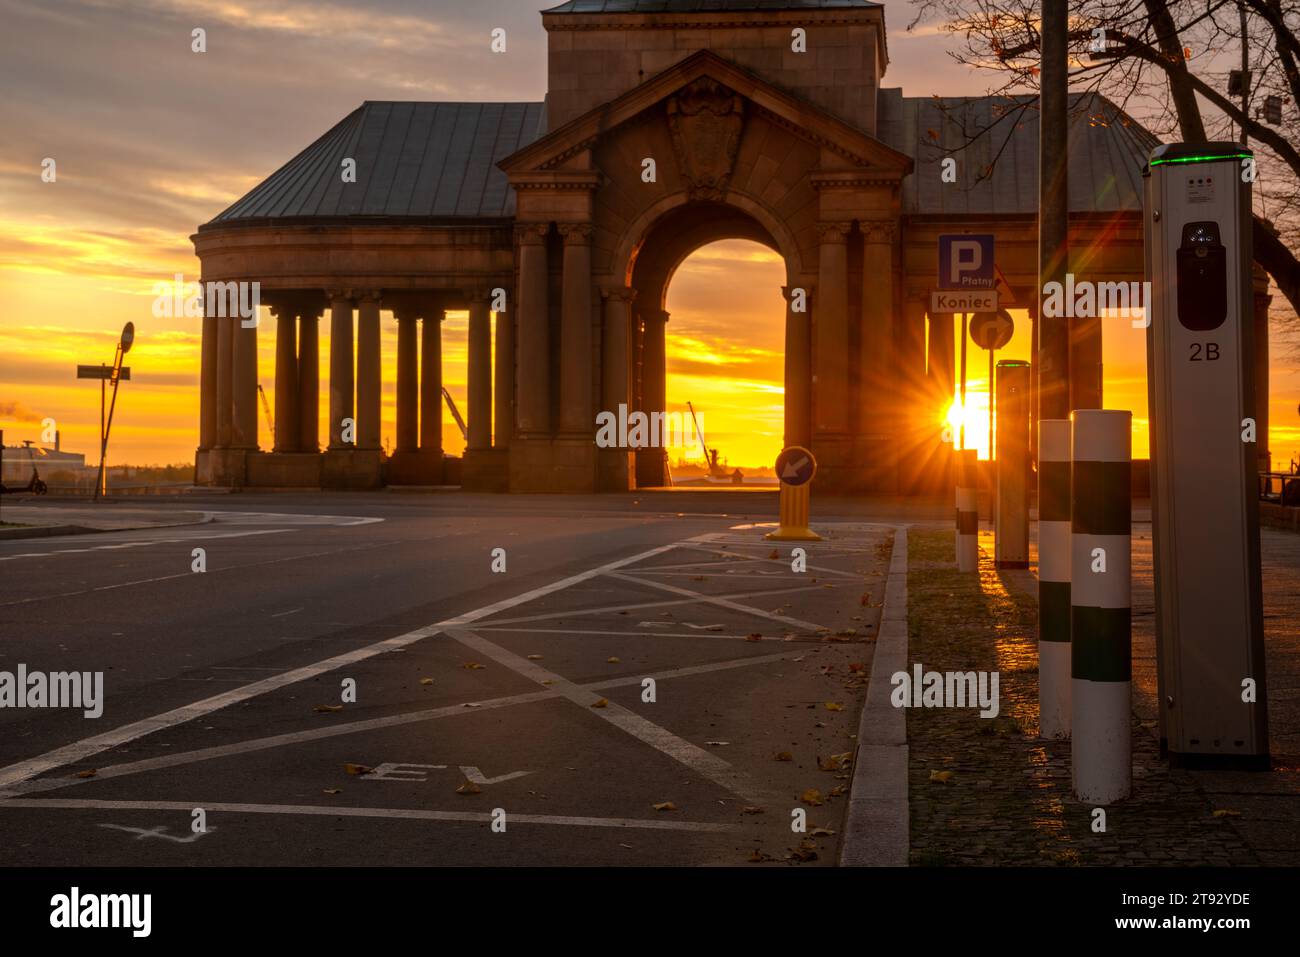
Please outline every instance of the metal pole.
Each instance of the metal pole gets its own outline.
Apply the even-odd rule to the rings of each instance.
[[[1241,94],[1241,106],[1243,117],[1240,140],[1243,146],[1248,145],[1248,137],[1246,129],[1245,120],[1249,115],[1249,65],[1247,27],[1247,17],[1244,3],[1239,3],[1241,38],[1241,73],[1242,77]]]
[[[1042,307],[1044,287],[1050,282],[1064,283],[1068,265],[1068,194],[1067,183],[1068,125],[1067,0],[1043,0],[1040,87],[1040,149],[1039,272],[1039,410],[1041,419],[1067,419],[1069,414],[1069,362],[1070,342],[1068,320],[1061,316],[1046,316]]]
[[[94,500],[98,501],[101,496],[106,497],[106,450],[117,393],[122,358],[121,343],[119,342],[115,356],[112,377],[114,388],[112,400],[106,421],[103,417],[103,404],[101,400],[101,420],[103,424],[101,431],[101,454],[99,468],[99,475]],[[101,388],[103,396],[103,380],[101,380]]]
[[[2,488],[4,484],[3,479],[3,463],[4,441],[4,433],[2,429],[0,429],[0,488]],[[0,494],[0,503],[3,499],[3,494]]]
[[[989,349],[988,401],[988,438],[989,460],[991,464],[995,458],[995,432],[994,427],[995,405],[995,372],[994,349]]]
[[[960,362],[961,366],[960,375],[960,448],[965,449],[966,390],[967,382],[967,347],[968,325],[968,314],[962,312],[961,329]]]

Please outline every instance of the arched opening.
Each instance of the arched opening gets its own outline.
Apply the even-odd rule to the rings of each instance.
[[[636,452],[636,485],[642,487],[668,485],[674,468],[682,481],[698,484],[730,484],[739,465],[741,482],[772,481],[771,464],[784,439],[786,310],[781,288],[787,281],[787,264],[771,233],[748,212],[722,203],[694,202],[667,211],[653,225],[636,251],[628,274],[636,294],[631,344],[632,393],[635,407],[651,415],[661,413],[670,430],[660,446]],[[688,402],[701,414],[705,444],[700,444]]]
[[[720,484],[775,485],[772,463],[783,445],[785,304],[781,289],[785,279],[782,258],[767,247],[751,240],[723,240],[700,247],[677,268],[670,283],[666,307],[671,318],[666,328],[666,407],[670,415],[682,413],[702,432],[702,443],[693,429],[677,448],[669,447],[669,468],[674,485]]]

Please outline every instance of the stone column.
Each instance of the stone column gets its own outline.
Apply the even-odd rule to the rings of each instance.
[[[861,427],[864,432],[878,434],[895,431],[901,396],[895,386],[899,372],[894,354],[893,248],[896,226],[892,221],[864,221],[860,224],[863,236],[862,332],[859,353],[861,394],[857,405],[862,412]]]
[[[604,319],[602,341],[602,410],[618,415],[620,404],[632,407],[631,376],[631,305],[636,296],[636,290],[621,286],[604,289]]]
[[[927,362],[927,375],[933,402],[937,403],[939,415],[943,415],[953,401],[955,384],[955,365],[954,315],[950,313],[929,314],[929,332]]]
[[[395,317],[398,325],[396,403],[396,452],[413,452],[418,450],[419,444],[418,411],[418,349],[416,315],[404,306],[395,311]]]
[[[492,445],[492,375],[490,298],[486,292],[478,291],[470,298],[467,346],[467,389],[468,395],[467,450],[489,450]]]
[[[813,405],[815,432],[844,435],[848,431],[849,419],[848,372],[848,311],[847,236],[852,224],[843,222],[820,223],[819,269],[815,340]]]
[[[217,366],[215,396],[216,406],[216,448],[227,448],[232,445],[233,427],[233,365],[234,353],[233,326],[236,320],[232,318],[217,317]]]
[[[546,238],[550,224],[529,224],[516,228],[519,244],[519,294],[517,298],[517,349],[521,360],[517,364],[518,386],[516,396],[518,429],[521,437],[541,437],[550,435],[550,414],[548,273]]]
[[[336,290],[329,292],[331,309],[329,395],[329,448],[335,450],[347,449],[355,445],[356,434],[355,423],[352,432],[353,443],[343,442],[343,420],[354,416],[354,389],[353,308],[350,291]]]
[[[217,428],[217,392],[219,320],[216,316],[204,315],[202,322],[201,366],[200,379],[200,435],[198,449],[209,450],[216,444]]]
[[[233,343],[232,348],[233,373],[232,394],[232,432],[231,443],[233,447],[255,451],[258,447],[258,399],[257,392],[258,370],[257,341],[258,328],[256,324],[246,327],[242,319],[237,317],[225,320],[232,328]],[[251,321],[260,321],[260,317],[254,316]]]
[[[380,304],[381,296],[376,290],[359,294],[357,329],[357,415],[357,449],[380,450],[381,410]]]
[[[419,393],[420,405],[419,447],[421,451],[432,454],[440,459],[442,454],[442,353],[441,334],[445,313],[443,305],[440,301],[431,301],[422,310],[421,368]]]
[[[298,366],[299,400],[298,404],[299,428],[298,450],[302,452],[319,452],[319,324],[320,312],[316,306],[302,308],[300,315]]]
[[[591,436],[594,430],[594,417],[592,407],[593,386],[591,242],[594,229],[590,224],[562,224],[558,228],[564,240],[560,383],[560,431],[572,435]]]
[[[642,311],[641,316],[644,323],[642,363],[644,410],[649,415],[658,412],[665,412],[666,400],[666,326],[670,314],[664,310],[649,309]]]
[[[271,308],[277,322],[276,351],[274,445],[274,452],[296,452],[299,439],[297,415],[298,392],[295,325],[297,310],[295,304],[279,303]]]
[[[515,349],[514,318],[517,312],[507,304],[507,311],[496,313],[495,394],[493,432],[493,447],[508,448],[513,434],[515,418]]]
[[[812,396],[811,369],[811,292],[804,287],[782,287],[787,303],[785,336],[784,407],[784,445],[789,446],[796,445],[807,447],[811,444],[811,400]]]
[[[1253,414],[1256,421],[1256,430],[1258,465],[1259,471],[1272,471],[1269,439],[1269,399],[1270,389],[1269,342],[1269,306],[1272,298],[1268,293],[1268,276],[1256,265],[1255,270],[1253,296],[1254,382],[1255,401]]]

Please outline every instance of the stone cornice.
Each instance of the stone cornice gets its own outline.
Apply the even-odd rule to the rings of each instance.
[[[598,171],[571,171],[549,169],[535,172],[520,172],[510,176],[510,185],[517,190],[593,191],[601,186],[602,176]],[[580,151],[586,146],[579,144],[564,153],[566,158]]]

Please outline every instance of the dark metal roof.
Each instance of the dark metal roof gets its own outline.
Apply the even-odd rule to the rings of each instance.
[[[558,6],[541,12],[545,14],[569,14],[654,13],[732,12],[864,8],[878,7],[882,4],[869,0],[570,0]]]
[[[545,130],[545,111],[543,103],[455,103],[367,101],[237,202],[213,219],[208,225],[229,225],[249,221],[352,217],[444,219],[496,219],[514,216],[515,196],[497,162],[535,141]],[[342,182],[342,163],[345,158],[356,159],[356,183]]]
[[[880,90],[877,137],[916,160],[916,170],[903,184],[903,212],[922,215],[1037,214],[1039,198],[1038,185],[1039,116],[1036,96],[951,98],[904,97],[898,88]],[[1070,144],[1068,160],[1069,210],[1073,212],[1140,211],[1143,203],[1142,168],[1159,140],[1099,93],[1081,93],[1070,96]],[[957,159],[957,183],[941,181],[941,160],[949,155]],[[967,148],[959,149],[971,133],[992,128]],[[980,180],[980,172],[991,165],[992,174]]]

